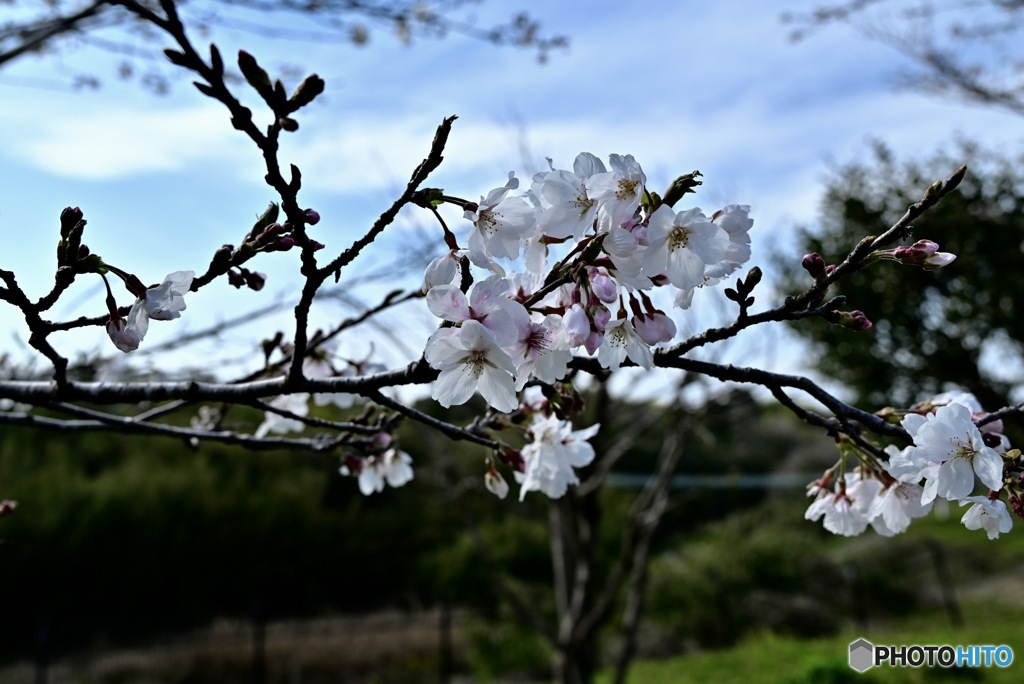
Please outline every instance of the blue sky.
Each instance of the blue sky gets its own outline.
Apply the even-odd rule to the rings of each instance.
[[[796,225],[813,223],[828,160],[848,161],[866,155],[871,138],[885,142],[900,156],[926,155],[960,135],[997,147],[1020,147],[1023,121],[1011,115],[897,90],[896,77],[910,66],[893,51],[840,24],[792,45],[778,14],[808,4],[733,1],[500,3],[492,1],[474,9],[482,23],[499,21],[517,9],[528,9],[550,33],[569,35],[572,47],[539,66],[532,53],[454,37],[443,41],[423,40],[409,47],[378,31],[367,48],[268,40],[229,31],[213,36],[227,56],[244,46],[272,71],[285,64],[302,64],[328,81],[324,97],[299,115],[301,130],[285,139],[281,159],[299,164],[305,181],[301,201],[323,215],[316,237],[336,252],[360,234],[389,203],[428,148],[435,127],[445,115],[458,114],[444,163],[427,184],[472,199],[503,183],[510,168],[525,180],[550,158],[566,168],[578,152],[634,154],[656,190],[679,174],[699,168],[705,183],[694,202],[709,212],[731,202],[752,205],[754,262],[763,264],[770,245],[786,245]],[[263,183],[261,161],[254,147],[228,125],[226,112],[179,79],[169,97],[156,97],[113,78],[107,56],[81,48],[44,61],[25,60],[0,71],[0,150],[5,180],[0,200],[0,266],[17,271],[29,294],[42,294],[51,282],[59,212],[66,205],[80,205],[89,221],[85,241],[101,256],[153,283],[175,270],[203,271],[213,251],[225,242],[237,243],[272,196]],[[266,291],[256,294],[216,284],[193,296],[181,326],[154,324],[144,346],[288,295],[299,287],[296,254],[270,254],[253,265],[271,276]],[[56,79],[53,59],[68,65],[91,65],[108,80],[99,92],[25,86],[29,79]],[[55,309],[63,317],[101,314],[102,298],[95,278],[83,280]],[[118,356],[101,330],[90,330],[57,340],[65,355],[94,350]],[[427,219],[409,211],[381,244],[384,260],[408,247],[408,230]],[[252,349],[252,328],[227,335],[235,349]],[[25,338],[14,312],[0,309],[0,325]],[[316,323],[328,325],[339,310],[327,308]],[[268,335],[281,317],[253,330]],[[358,263],[365,271],[383,258]]]

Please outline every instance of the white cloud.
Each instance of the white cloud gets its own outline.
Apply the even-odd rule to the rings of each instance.
[[[32,136],[9,141],[9,149],[30,165],[58,176],[91,180],[114,180],[141,173],[154,172],[174,172],[215,163],[222,164],[240,163],[244,154],[251,160],[253,152],[245,150],[245,142],[241,135],[230,127],[224,108],[212,103],[168,110],[156,107],[166,103],[154,100],[149,106],[132,107],[96,106],[79,109],[57,109],[44,118],[36,119]]]

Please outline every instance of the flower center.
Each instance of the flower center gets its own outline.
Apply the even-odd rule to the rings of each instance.
[[[616,199],[623,201],[630,199],[636,195],[636,191],[639,181],[627,179],[620,179],[618,185],[618,189],[615,194]]]
[[[481,232],[489,236],[495,234],[498,217],[495,213],[488,211],[481,211],[476,225]]]
[[[483,374],[483,366],[486,364],[485,351],[473,351],[467,358],[466,364],[470,366],[470,372],[474,379],[478,379]]]
[[[610,335],[609,342],[610,346],[625,348],[627,344],[626,334],[623,326],[616,326],[609,331]]]
[[[688,245],[690,235],[690,231],[688,229],[679,227],[672,231],[669,240],[669,251],[675,251],[679,249],[685,249]]]
[[[583,191],[572,203],[573,207],[579,210],[579,218],[582,220],[595,204],[595,201],[588,198]]]

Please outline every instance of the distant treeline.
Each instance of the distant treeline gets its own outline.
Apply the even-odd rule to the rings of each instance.
[[[338,475],[339,458],[301,453],[251,453],[230,446],[206,445],[194,449],[179,441],[97,433],[63,435],[9,428],[0,429],[0,495],[20,502],[16,513],[0,520],[0,658],[28,657],[43,634],[55,652],[109,640],[122,641],[198,625],[224,615],[271,618],[369,610],[385,606],[429,606],[443,600],[493,613],[501,601],[493,586],[493,564],[498,564],[520,582],[550,584],[545,500],[536,494],[519,504],[516,490],[501,503],[482,488],[484,452],[407,422],[402,428],[401,445],[414,459],[417,479],[405,487],[364,498],[353,480]],[[743,393],[728,394],[708,408],[708,438],[694,439],[680,468],[686,472],[766,472],[778,469],[804,443],[806,434],[783,413],[765,411]],[[761,495],[746,491],[688,494],[686,509],[665,521],[662,540],[760,501]],[[617,530],[635,492],[611,487],[605,492],[601,532],[609,558],[618,551]],[[616,467],[625,473],[651,472],[660,444],[660,430],[651,430]],[[488,541],[489,560],[482,557],[469,531],[472,523]],[[634,404],[619,416],[645,408]]]

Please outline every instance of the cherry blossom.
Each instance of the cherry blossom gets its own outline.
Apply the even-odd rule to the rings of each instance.
[[[520,500],[524,499],[527,492],[537,490],[552,498],[559,498],[565,494],[569,486],[578,484],[579,480],[574,468],[584,467],[593,461],[595,454],[592,446],[586,441],[595,435],[600,427],[596,424],[582,430],[573,431],[571,422],[560,420],[556,417],[536,414],[530,432],[534,440],[522,449],[525,466],[525,473],[514,472],[516,479],[521,485]]]
[[[961,500],[968,496],[974,488],[974,474],[991,490],[998,490],[1002,488],[1003,462],[999,454],[985,444],[981,433],[972,421],[971,409],[954,401],[925,416],[910,413],[902,419],[902,425],[914,441],[914,445],[903,451],[894,467],[904,481],[915,482],[922,478],[926,479],[921,502],[926,505],[938,496],[951,500]]]
[[[188,292],[195,274],[193,271],[178,271],[168,275],[160,285],[146,289],[144,307],[149,318],[156,320],[171,320],[179,318],[186,307],[183,296]]]
[[[644,255],[643,269],[648,278],[664,274],[674,286],[682,290],[691,290],[704,282],[705,268],[716,264],[724,258],[730,246],[729,235],[724,229],[712,222],[697,208],[676,213],[666,205],[662,205],[652,215],[648,225],[648,247]]]
[[[630,155],[611,154],[609,158],[611,171],[592,175],[584,184],[588,197],[598,202],[597,218],[600,230],[605,233],[614,227],[618,227],[633,217],[640,204],[646,184],[646,177],[639,163]]]
[[[521,391],[530,378],[534,377],[543,382],[552,383],[562,379],[566,373],[568,364],[572,357],[567,336],[561,316],[550,314],[540,322],[530,322],[528,334],[510,349],[513,360],[517,365],[516,374],[517,378],[516,389]]]
[[[725,255],[716,263],[708,265],[705,271],[705,277],[712,279],[718,279],[732,274],[750,259],[751,253],[749,230],[753,227],[753,221],[749,216],[750,207],[746,205],[737,205],[733,204],[725,207],[713,215],[712,222],[724,229],[728,236],[729,243]]]
[[[670,341],[675,337],[677,330],[675,322],[663,312],[657,311],[652,313],[632,317],[631,322],[640,338],[647,344],[652,346]]]
[[[449,250],[444,254],[432,260],[425,269],[423,291],[427,292],[432,288],[439,285],[449,285],[454,283],[460,274],[460,261],[461,255],[458,250]]]
[[[933,502],[921,503],[922,488],[920,485],[897,480],[884,484],[868,508],[868,518],[873,528],[881,535],[888,536],[905,532],[914,518],[924,517],[931,510]],[[885,449],[891,458],[899,454],[899,450],[891,445]],[[897,476],[890,471],[890,475]],[[886,464],[887,469],[891,466]]]
[[[819,488],[811,490],[816,496],[805,513],[805,520],[816,521],[824,517],[823,526],[828,531],[841,536],[855,536],[864,532],[869,522],[868,511],[880,485],[876,480],[862,480],[849,473],[846,479],[840,479],[834,492]],[[847,488],[847,480],[853,483]]]
[[[518,257],[521,240],[534,228],[536,219],[534,207],[522,197],[507,197],[508,192],[518,187],[518,180],[511,171],[506,186],[492,190],[475,208],[467,208],[463,216],[474,223],[475,230],[471,232],[469,239],[469,252],[471,259],[481,267],[486,267],[489,257],[508,258],[514,259]]]
[[[115,346],[121,351],[126,353],[136,350],[143,339],[148,329],[148,318],[142,299],[138,299],[132,306],[126,318],[112,316],[106,325],[108,335]]]
[[[458,323],[468,320],[476,320],[482,324],[491,332],[499,346],[508,346],[513,344],[528,332],[530,321],[529,315],[523,306],[509,297],[510,283],[507,279],[492,276],[475,284],[468,298],[459,288],[453,285],[440,285],[431,289],[426,296],[428,309],[435,315],[447,321]]]
[[[606,328],[601,346],[598,350],[598,359],[601,365],[612,370],[617,370],[627,357],[638,365],[646,369],[653,368],[653,355],[648,345],[638,334],[628,318],[624,317],[617,319]]]
[[[499,347],[491,333],[477,320],[463,321],[461,328],[443,328],[435,332],[428,341],[424,354],[428,364],[441,372],[432,385],[431,393],[433,398],[446,407],[463,404],[477,391],[494,408],[508,413],[517,407],[514,378],[515,366],[508,354]]]
[[[998,538],[1000,533],[1007,533],[1011,531],[1013,525],[1013,521],[1005,502],[999,499],[991,499],[987,496],[971,496],[961,500],[961,506],[974,503],[963,516],[961,521],[968,530],[984,529],[990,540]]]
[[[383,454],[368,456],[363,459],[358,469],[358,485],[361,493],[366,496],[383,491],[386,485],[395,488],[402,486],[413,480],[414,474],[411,466],[412,460],[407,453],[393,447],[386,450]],[[353,475],[347,463],[343,464],[339,471],[343,475]]]
[[[488,460],[487,465],[488,468],[485,474],[485,488],[500,499],[505,499],[509,492],[509,486],[501,474],[494,467],[492,463]]]
[[[594,175],[607,172],[606,167],[597,157],[589,153],[580,153],[574,162],[573,171],[555,170],[540,173],[535,176],[532,191],[539,200],[542,210],[538,217],[538,229],[545,235],[558,239],[572,237],[578,240],[593,226],[597,216],[597,201],[589,196],[585,183]]]

